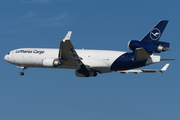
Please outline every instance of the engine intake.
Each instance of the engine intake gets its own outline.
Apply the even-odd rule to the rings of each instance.
[[[143,42],[135,40],[132,40],[128,42],[128,46],[127,46],[129,50],[135,51],[137,47],[138,48],[142,48],[143,47],[147,52],[152,53],[158,53],[163,52],[168,50],[170,50],[166,48],[169,48],[169,43],[156,41],[156,42],[149,43],[147,42]]]

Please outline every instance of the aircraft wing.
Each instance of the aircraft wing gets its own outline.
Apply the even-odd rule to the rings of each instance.
[[[163,73],[161,72],[166,71],[169,65],[169,63],[168,63],[160,70],[152,70],[148,69],[150,70],[146,69],[133,69],[127,70],[117,71],[124,74],[125,72],[127,74],[131,72],[136,74],[145,73],[152,73],[159,72]]]
[[[69,31],[63,40],[61,41],[59,49],[59,58],[58,56],[59,60],[61,60],[62,61],[64,65],[69,66],[72,68],[72,67],[77,68],[79,68],[83,66],[85,69],[89,70],[82,62],[80,57],[78,55],[74,49],[74,48],[70,40],[70,39],[72,32],[73,31]]]

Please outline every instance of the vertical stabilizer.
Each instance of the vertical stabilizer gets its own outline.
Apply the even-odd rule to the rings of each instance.
[[[168,22],[168,20],[162,20],[152,29],[151,30],[141,41],[142,42],[154,43],[155,42],[159,40]]]

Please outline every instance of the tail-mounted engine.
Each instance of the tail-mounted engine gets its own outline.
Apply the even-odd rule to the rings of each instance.
[[[130,40],[132,41],[129,41],[127,46],[129,50],[135,51],[137,47],[138,48],[143,48],[149,53],[158,53],[163,52],[168,50],[170,50],[166,48],[169,48],[169,43],[156,41],[157,42],[148,43],[150,42],[143,42],[135,40]]]

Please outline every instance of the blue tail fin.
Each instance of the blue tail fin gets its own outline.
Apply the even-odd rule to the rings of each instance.
[[[168,22],[168,20],[161,20],[147,35],[140,41],[143,42],[153,43],[159,40]]]

